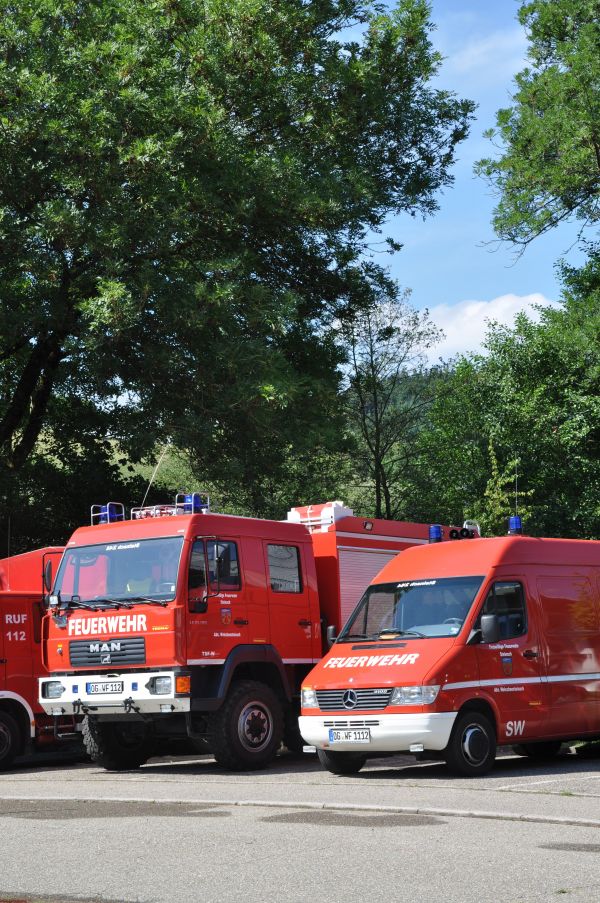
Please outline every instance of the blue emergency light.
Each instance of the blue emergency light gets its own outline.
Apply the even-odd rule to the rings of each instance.
[[[208,511],[210,507],[210,501],[207,494],[196,492],[191,493],[183,492],[177,495],[175,503],[176,508],[183,509],[183,514],[191,514],[202,513]]]
[[[441,524],[433,524],[429,526],[429,543],[434,543],[441,542],[443,538],[443,530]]]
[[[91,524],[106,524],[125,520],[125,511],[123,503],[113,502],[109,502],[103,505],[99,504],[91,505]]]
[[[522,535],[523,531],[522,520],[519,515],[509,516],[508,535]]]

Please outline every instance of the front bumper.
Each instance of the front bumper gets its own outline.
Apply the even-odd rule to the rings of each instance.
[[[440,751],[447,746],[457,712],[426,713],[378,715],[348,718],[340,716],[304,715],[299,718],[299,730],[307,744],[318,748],[360,752],[368,756],[372,753],[409,751],[412,746],[422,745],[423,750]],[[368,728],[370,732],[370,743],[337,742],[330,743],[329,730],[363,729]]]
[[[101,715],[106,714],[162,714],[190,711],[190,697],[176,695],[174,691],[176,672],[167,670],[151,672],[118,672],[66,675],[60,675],[39,679],[39,703],[48,715],[81,714]],[[170,677],[172,692],[168,694],[155,694],[150,692],[150,681],[159,677]],[[120,681],[123,685],[122,691],[115,693],[92,693],[88,690],[91,684],[103,684]],[[46,698],[43,694],[44,684],[59,681],[65,689],[58,698]]]

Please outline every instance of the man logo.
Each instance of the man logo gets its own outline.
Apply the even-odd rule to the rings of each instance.
[[[111,641],[107,642],[89,643],[89,653],[106,653],[121,652],[121,641]]]
[[[111,656],[110,654],[106,654],[101,656],[101,664],[110,664],[111,662]]]

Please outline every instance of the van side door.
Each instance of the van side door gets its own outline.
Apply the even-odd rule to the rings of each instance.
[[[496,643],[481,643],[476,646],[481,684],[495,701],[499,715],[498,743],[518,743],[524,740],[532,740],[544,733],[547,720],[547,685],[545,679],[542,651],[540,647],[537,610],[533,602],[527,599],[524,580],[503,578],[494,581],[489,588],[480,614],[496,614],[499,623],[500,637]]]

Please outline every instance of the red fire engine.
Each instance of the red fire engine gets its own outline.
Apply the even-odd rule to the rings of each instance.
[[[297,725],[301,681],[324,653],[323,628],[339,629],[376,573],[402,549],[427,542],[427,526],[357,518],[340,501],[291,510],[286,523],[212,513],[205,494],[178,494],[174,504],[133,510],[127,520],[122,504],[112,503],[92,507],[91,525],[77,530],[68,543],[51,590],[45,624],[44,663],[53,676],[40,680],[40,703],[49,715],[85,714],[84,740],[91,757],[109,769],[139,767],[164,738],[188,737],[200,742],[227,768],[259,768],[272,760],[283,738],[288,748],[302,747]]]
[[[510,536],[431,545],[408,551],[387,564],[369,588],[330,650],[307,678],[302,689],[301,734],[317,750],[323,766],[337,774],[356,773],[370,757],[409,751],[445,759],[451,771],[463,775],[482,775],[493,767],[497,744],[514,744],[518,754],[539,758],[557,755],[563,741],[600,737],[600,543],[596,541],[529,538],[521,535],[520,518],[512,517]]]
[[[66,726],[47,716],[38,702],[38,678],[46,672],[41,661],[41,631],[44,597],[42,576],[44,563],[62,554],[63,548],[51,547],[0,560],[0,769],[8,768],[16,757],[31,748],[45,747],[66,734]],[[69,726],[72,735],[72,722]]]

